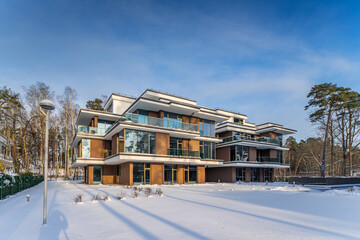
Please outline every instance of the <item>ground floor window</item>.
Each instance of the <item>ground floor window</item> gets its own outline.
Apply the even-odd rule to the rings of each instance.
[[[101,183],[101,171],[102,167],[97,165],[96,164],[93,168],[93,183]]]
[[[251,168],[251,181],[254,182],[258,182],[259,180],[259,172],[260,172],[258,168]]]
[[[246,169],[244,168],[236,168],[236,181],[245,181],[245,175]]]
[[[177,165],[167,164],[165,164],[164,169],[164,178],[165,184],[173,184],[177,183]]]
[[[184,182],[187,183],[196,183],[197,181],[197,170],[196,166],[185,166],[184,171]]]
[[[272,173],[273,169],[269,168],[265,168],[264,171],[264,181],[266,181],[270,182],[271,180]]]
[[[133,163],[133,184],[150,184],[150,163]]]

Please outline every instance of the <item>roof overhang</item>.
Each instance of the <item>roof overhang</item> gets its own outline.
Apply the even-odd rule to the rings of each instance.
[[[258,128],[257,127],[256,134],[258,134],[268,132],[273,132],[278,133],[283,135],[294,134],[298,131],[295,130],[286,128],[275,126],[268,126],[270,127]]]
[[[104,165],[104,159],[94,158],[77,158],[76,160],[72,162],[71,166],[74,167],[83,167],[89,165]]]
[[[218,113],[214,110],[203,107],[197,105],[193,105],[182,103],[175,102],[167,99],[161,99],[157,100],[140,97],[128,108],[126,112],[132,113],[138,109],[145,109],[149,111],[153,111],[156,112],[160,111],[173,112],[183,115],[192,116],[205,119],[214,121],[219,122],[227,120],[229,117]]]
[[[118,120],[121,116],[121,115],[108,112],[92,110],[88,109],[81,109],[78,115],[76,125],[86,125],[86,126],[90,125],[92,118],[94,118],[94,116],[98,116],[99,117],[103,120],[114,121]]]
[[[258,149],[270,149],[281,150],[285,151],[289,150],[288,148],[280,146],[275,144],[258,142],[254,142],[243,140],[236,140],[238,141],[227,142],[222,144],[218,144],[216,147],[216,148],[220,148],[235,145],[246,146],[251,147],[255,147]]]
[[[222,165],[218,166],[210,166],[213,167],[243,167],[260,168],[289,168],[289,165],[285,164],[266,163],[255,162],[251,162],[247,161],[249,162],[235,162],[237,163],[224,162]]]
[[[146,154],[126,153],[122,153],[109,157],[105,160],[105,164],[108,165],[116,165],[121,164],[127,162],[149,162],[171,164],[178,164],[201,165],[208,165],[206,166],[212,165],[217,166],[219,165],[223,162],[219,160],[203,160],[199,158],[193,157],[182,157],[163,155]]]

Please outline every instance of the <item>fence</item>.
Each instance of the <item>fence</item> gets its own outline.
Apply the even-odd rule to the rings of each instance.
[[[21,191],[34,186],[42,182],[43,180],[43,176],[18,176],[0,175],[0,200],[4,199],[5,198],[10,195],[14,194]]]

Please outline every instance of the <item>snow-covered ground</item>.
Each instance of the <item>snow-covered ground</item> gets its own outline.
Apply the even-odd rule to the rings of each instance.
[[[138,199],[134,199],[131,195],[132,190],[116,185],[87,185],[77,182],[49,182],[48,199],[48,224],[42,227],[42,193],[43,183],[0,202],[0,239],[139,239],[360,239],[360,191],[348,192],[344,190],[318,191],[303,187],[293,187],[285,183],[261,184],[214,184],[151,186],[154,190],[159,187],[163,190],[164,196],[155,196],[148,198],[142,191]],[[103,195],[108,194],[112,201],[90,201],[95,194]],[[73,198],[79,193],[83,194],[83,204],[75,204]],[[115,197],[124,190],[127,196],[125,200],[119,200]],[[31,201],[26,203],[26,194],[31,195]]]

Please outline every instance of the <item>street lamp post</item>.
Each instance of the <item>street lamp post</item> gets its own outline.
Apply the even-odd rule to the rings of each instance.
[[[46,130],[45,139],[45,152],[44,171],[44,181],[43,200],[43,225],[46,224],[47,220],[47,180],[48,160],[48,142],[49,116],[49,111],[51,111],[55,109],[55,105],[49,100],[43,99],[45,100],[40,101],[40,104],[39,104],[42,109],[47,110],[45,114],[40,108],[41,112],[45,115],[45,125]]]

